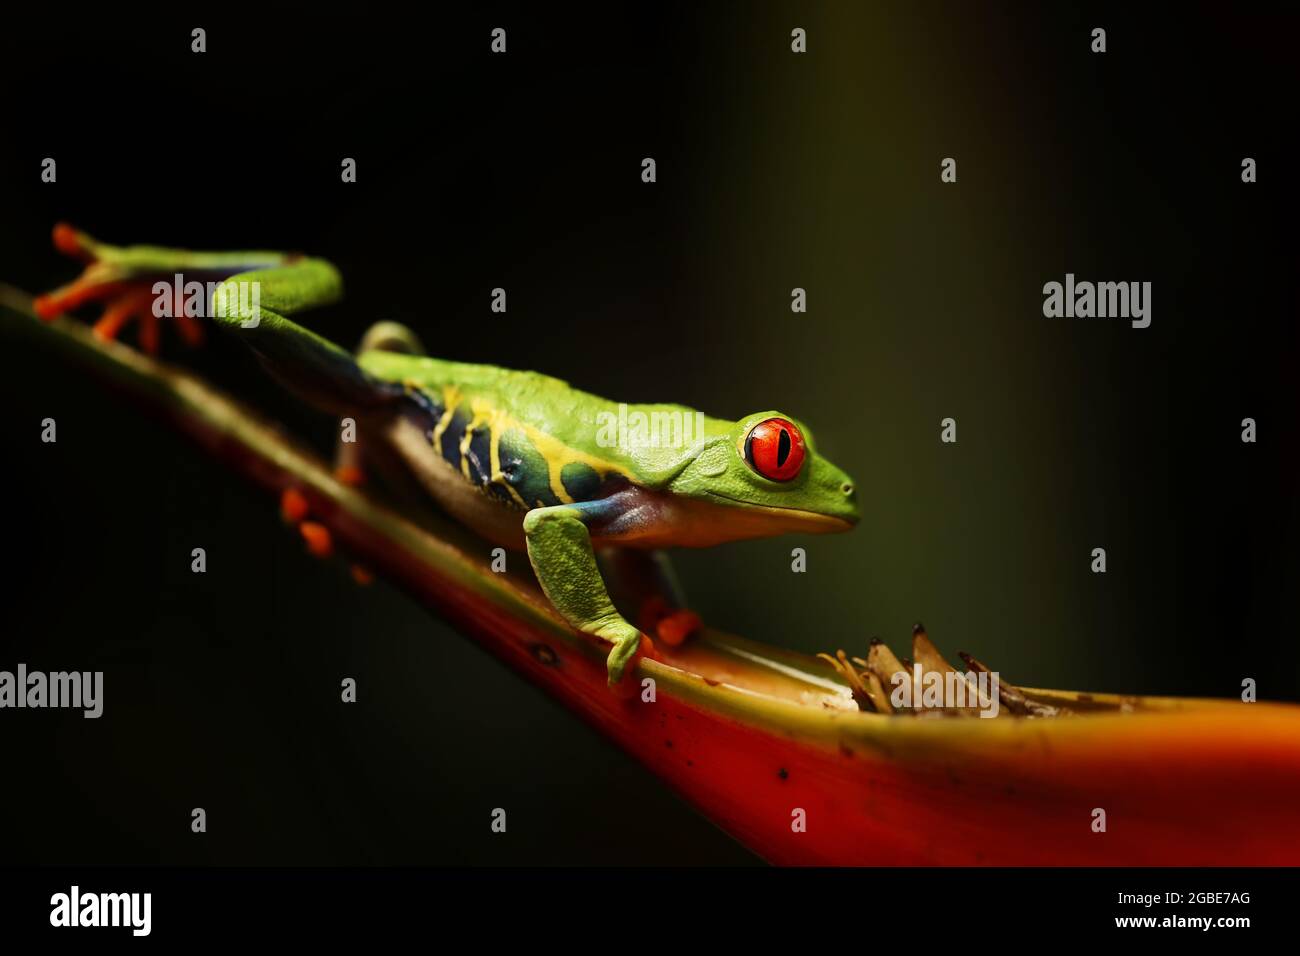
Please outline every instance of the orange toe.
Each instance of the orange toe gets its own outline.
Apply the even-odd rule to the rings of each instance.
[[[56,296],[50,294],[35,297],[33,301],[33,308],[39,318],[47,321],[56,317],[62,312]]]
[[[52,232],[52,239],[56,250],[65,255],[83,259],[89,259],[91,255],[85,239],[81,233],[69,224],[61,222],[55,225]]]
[[[186,314],[182,311],[175,313],[177,330],[185,344],[190,347],[196,347],[202,344],[204,336],[202,325],[196,317]]]
[[[281,493],[281,516],[286,523],[296,524],[304,520],[309,512],[309,505],[307,499],[300,490],[294,487],[288,487]]]
[[[39,318],[49,320],[92,301],[111,297],[123,290],[124,284],[120,282],[110,282],[88,281],[83,278],[79,278],[68,285],[36,298],[32,304]]]
[[[111,341],[116,339],[133,314],[133,304],[128,300],[120,299],[112,302],[98,321],[93,326],[94,335],[104,341]]]
[[[105,341],[115,340],[129,321],[138,316],[148,315],[153,318],[151,310],[152,296],[148,290],[134,289],[117,295],[109,300],[105,312],[93,327],[94,335]]]
[[[695,631],[701,626],[701,621],[697,613],[687,610],[676,610],[658,622],[656,633],[660,640],[667,645],[673,647],[680,645]]]
[[[92,265],[83,276],[69,284],[33,300],[33,307],[38,317],[48,321],[96,300],[105,300],[105,312],[94,324],[94,334],[103,341],[117,340],[127,324],[136,319],[140,321],[139,340],[141,350],[155,356],[160,350],[162,335],[161,319],[154,311],[155,297],[153,283],[146,279],[105,281],[101,278],[86,279],[96,266]],[[183,299],[177,299],[172,310],[179,335],[189,347],[200,345],[203,340],[203,329],[198,317],[184,314]]]
[[[160,348],[160,328],[158,316],[154,315],[150,308],[140,313],[140,323],[139,340],[141,348],[149,355],[157,355]]]
[[[343,484],[353,487],[357,487],[365,484],[365,475],[361,468],[351,465],[342,465],[335,469],[335,477]]]
[[[303,521],[299,526],[299,530],[306,543],[308,552],[319,558],[327,558],[333,554],[333,545],[331,532],[325,526],[315,522]]]

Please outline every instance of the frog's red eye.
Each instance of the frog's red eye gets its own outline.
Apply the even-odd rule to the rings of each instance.
[[[775,481],[789,481],[797,476],[805,457],[804,441],[798,428],[790,421],[780,418],[771,418],[756,424],[750,431],[745,441],[744,449],[746,462],[762,476]]]

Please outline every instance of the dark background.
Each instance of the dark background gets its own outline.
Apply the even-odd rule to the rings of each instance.
[[[296,248],[337,262],[349,286],[345,302],[310,316],[311,327],[349,346],[378,318],[406,321],[443,357],[542,370],[621,401],[678,401],[724,417],[778,406],[812,423],[821,449],[855,478],[866,517],[854,535],[742,543],[677,558],[692,605],[715,626],[799,650],[861,649],[877,633],[901,649],[917,617],[944,651],[968,649],[1020,684],[1122,692],[1233,697],[1252,676],[1264,698],[1296,700],[1296,475],[1295,186],[1283,133],[1294,120],[1296,18],[1269,7],[1154,10],[1047,4],[750,4],[488,7],[479,12],[267,14],[54,12],[1,29],[0,279],[35,292],[66,282],[78,269],[49,246],[50,225],[66,219],[106,241],[214,248]],[[1,668],[105,670],[105,717],[23,710],[0,713],[2,860],[71,863],[736,863],[754,859],[584,725],[389,586],[353,587],[343,562],[308,559],[268,498],[57,360],[0,334],[4,502]],[[165,348],[326,447],[335,427],[275,389],[236,344],[219,337],[191,357],[167,334]],[[1153,324],[1042,317],[1042,283],[1077,278],[1153,282]],[[340,677],[359,679],[361,703],[338,704]],[[809,548],[809,573],[790,574],[789,549]],[[959,443],[940,444],[939,419],[957,418]],[[489,812],[507,808],[509,836],[490,834]],[[508,54],[489,54],[492,27],[508,29]],[[488,312],[492,287],[508,289],[509,313]],[[193,806],[208,810],[208,835],[189,833]],[[1091,548],[1107,548],[1108,574],[1089,573]],[[789,52],[792,27],[808,29],[809,53]],[[1091,27],[1108,29],[1108,53],[1089,52]],[[58,444],[40,444],[40,419],[58,420]],[[42,157],[58,159],[58,184],[39,182]],[[208,53],[189,53],[192,27],[208,29]],[[793,286],[809,290],[806,316],[788,309]],[[357,158],[358,183],[339,182],[341,157]],[[1259,161],[1259,183],[1240,182],[1241,157]],[[940,183],[939,161],[957,158],[958,184]],[[207,548],[208,574],[191,575],[189,552]],[[1239,441],[1244,416],[1258,420],[1258,444]],[[658,160],[658,183],[640,182],[642,157]]]

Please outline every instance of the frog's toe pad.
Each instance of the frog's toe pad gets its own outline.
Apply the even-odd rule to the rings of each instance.
[[[632,676],[640,659],[647,657],[658,659],[652,639],[642,631],[634,634],[635,640],[630,639],[616,640],[607,657],[608,685],[621,696],[635,693],[636,683]]]
[[[667,646],[672,647],[678,646],[701,627],[701,620],[695,612],[671,607],[662,597],[655,596],[646,600],[641,608],[639,616],[640,629],[645,633],[654,635]]]
[[[641,631],[651,633],[670,648],[675,648],[701,627],[698,614],[678,607],[669,607],[662,597],[651,597],[641,607]]]
[[[281,517],[288,524],[297,525],[307,518],[310,510],[309,504],[304,494],[298,488],[290,486],[284,489],[281,496]]]
[[[341,483],[350,487],[361,487],[367,483],[367,477],[365,471],[360,467],[354,464],[341,464],[334,469],[334,477]]]
[[[310,502],[298,487],[288,486],[282,492],[280,500],[280,515],[284,522],[295,527],[302,538],[309,554],[324,559],[333,556],[335,549],[333,536],[329,528],[320,522],[311,520]],[[375,579],[373,572],[362,564],[353,562],[350,566],[350,572],[353,579],[360,586],[370,585]]]
[[[333,540],[330,530],[320,523],[312,521],[302,521],[298,526],[298,530],[305,542],[308,552],[317,558],[329,558],[334,552]]]
[[[702,626],[700,616],[691,610],[678,609],[661,618],[657,623],[655,631],[656,636],[665,644],[671,647],[679,646]]]

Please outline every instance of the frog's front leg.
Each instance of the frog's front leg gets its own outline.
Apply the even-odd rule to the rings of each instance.
[[[589,526],[608,520],[618,506],[605,499],[595,501],[539,508],[529,511],[523,520],[528,554],[541,587],[551,603],[571,625],[614,645],[607,658],[609,686],[617,685],[641,644],[642,633],[621,616],[610,599],[594,555]]]

